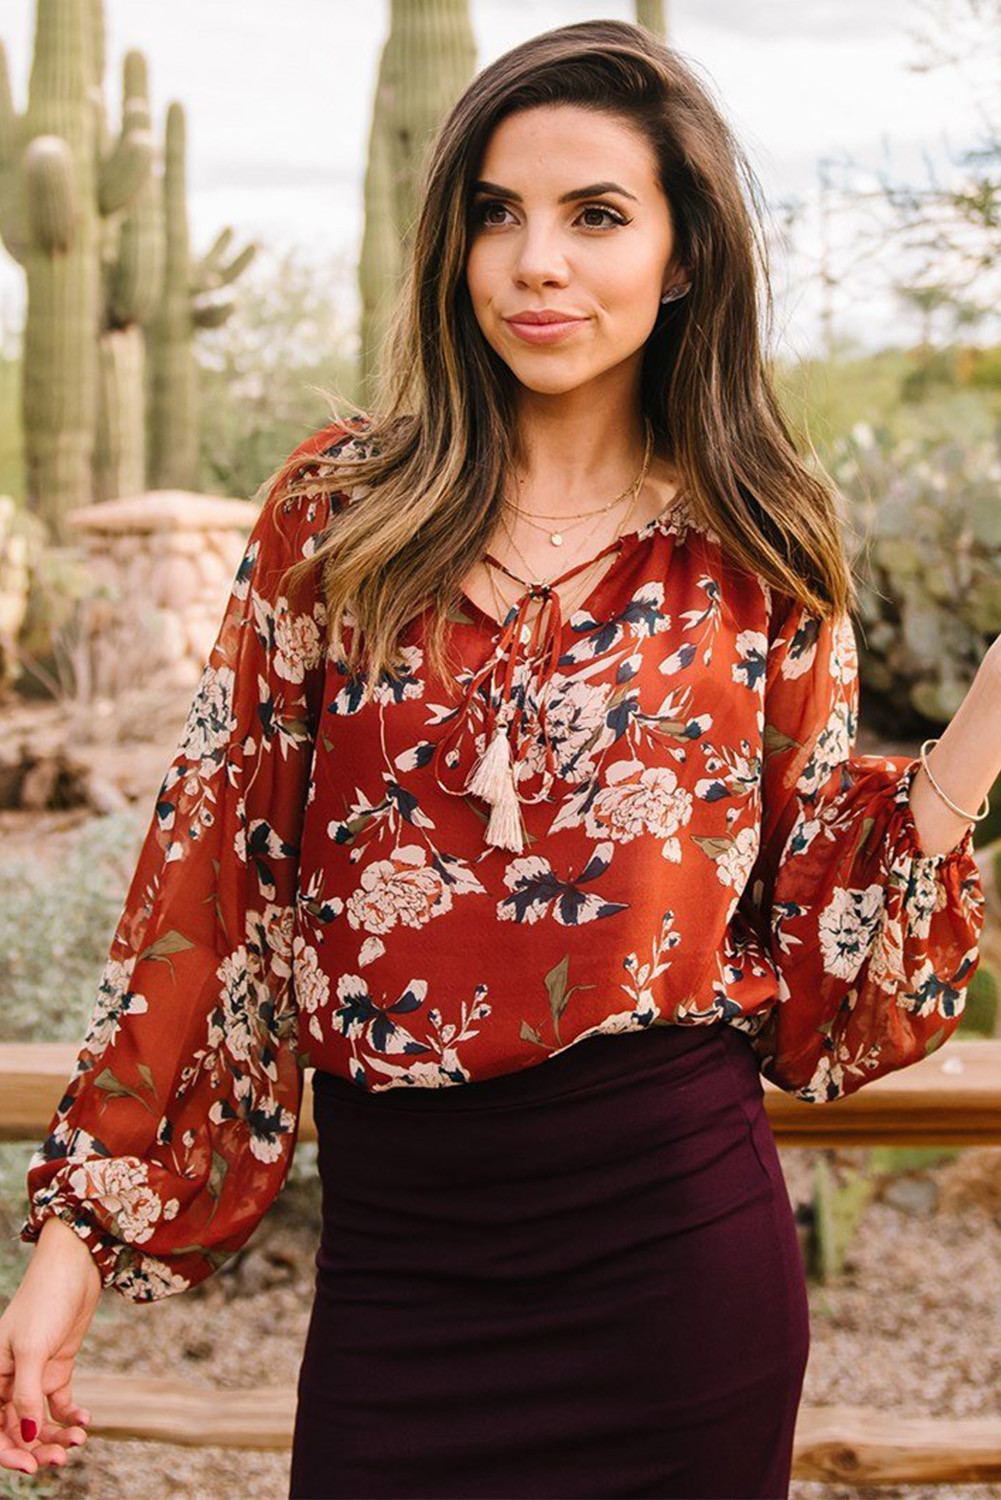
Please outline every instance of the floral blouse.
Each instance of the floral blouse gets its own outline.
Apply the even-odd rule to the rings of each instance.
[[[834,1100],[939,1048],[957,1027],[976,962],[985,904],[969,830],[948,854],[923,855],[907,799],[919,759],[856,755],[858,661],[850,618],[824,620],[735,565],[683,499],[619,540],[613,561],[583,604],[533,647],[516,606],[498,623],[465,596],[447,623],[457,674],[436,680],[424,657],[425,614],[408,625],[400,675],[383,675],[364,704],[358,681],[323,646],[324,605],[315,572],[291,606],[277,584],[286,565],[314,549],[334,506],[353,502],[362,489],[288,499],[277,484],[253,528],[214,645],[156,801],[72,1077],[28,1170],[29,1213],[19,1237],[34,1242],[47,1216],[58,1215],[90,1246],[105,1284],[133,1301],[152,1301],[194,1286],[243,1246],[285,1181],[295,1145],[305,1066],[341,1075],[363,1089],[450,1087],[539,1064],[585,1037],[661,1024],[730,1024],[747,1033],[764,1077],[807,1102]],[[467,787],[498,725],[508,728],[501,754],[518,791],[522,834],[501,844],[487,836],[491,806]],[[292,455],[305,473],[317,452],[362,448],[365,419],[353,417],[317,432]]]

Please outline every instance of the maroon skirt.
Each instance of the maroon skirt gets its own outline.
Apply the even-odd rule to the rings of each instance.
[[[396,1087],[377,1094],[319,1070],[312,1075],[324,1212],[312,1310],[299,1377],[289,1500],[343,1497],[722,1497],[787,1497],[795,1426],[809,1350],[808,1302],[793,1212],[764,1105],[756,1059],[745,1036],[727,1024],[652,1026],[640,1032],[589,1037],[531,1068],[481,1081],[435,1089]]]

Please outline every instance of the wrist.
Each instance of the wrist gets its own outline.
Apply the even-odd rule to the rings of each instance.
[[[1001,695],[1001,634],[993,642],[981,660],[975,679],[985,684],[985,690]]]
[[[91,1277],[99,1291],[103,1285],[99,1266],[83,1238],[67,1223],[56,1215],[50,1215],[41,1226],[31,1264],[40,1263],[44,1265],[61,1264],[77,1264],[91,1267]]]

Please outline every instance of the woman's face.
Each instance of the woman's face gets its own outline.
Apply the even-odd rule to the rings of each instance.
[[[474,313],[485,338],[522,384],[539,393],[557,394],[575,389],[636,357],[654,327],[663,291],[685,279],[672,263],[675,246],[670,210],[657,175],[656,158],[648,142],[625,120],[571,105],[534,107],[507,117],[490,136],[470,203],[466,277]],[[511,319],[542,310],[555,310],[575,320],[544,334],[519,332]]]

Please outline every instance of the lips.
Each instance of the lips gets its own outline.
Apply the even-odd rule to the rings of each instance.
[[[570,322],[583,320],[579,316],[555,311],[539,311],[537,312],[528,312],[511,317],[506,321],[524,325],[540,325],[550,323]]]

